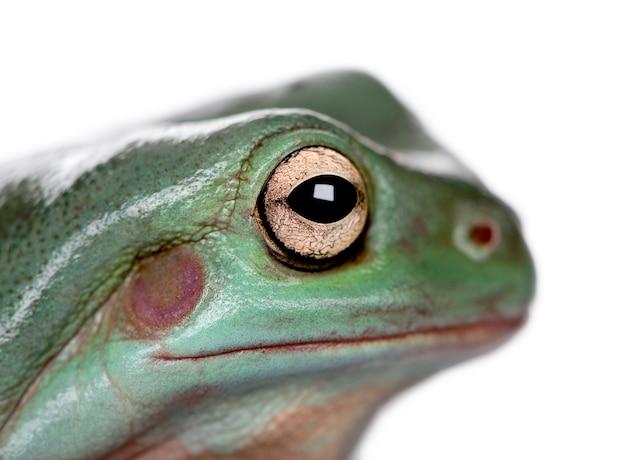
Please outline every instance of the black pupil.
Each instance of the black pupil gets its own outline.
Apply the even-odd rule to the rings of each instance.
[[[309,179],[297,186],[288,196],[287,202],[292,209],[302,216],[312,221],[320,223],[332,223],[340,220],[349,214],[357,203],[357,192],[355,186],[347,180],[338,176],[330,175],[321,175]]]

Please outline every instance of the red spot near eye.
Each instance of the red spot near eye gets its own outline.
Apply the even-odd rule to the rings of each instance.
[[[205,283],[205,277],[204,266],[201,259],[189,248],[181,246],[149,257],[140,262],[138,270],[131,279],[129,293],[129,303],[134,317],[142,324],[151,329],[163,329],[174,325],[178,323],[191,313],[201,299]]]
[[[480,223],[472,226],[469,230],[469,237],[471,241],[480,246],[484,246],[489,245],[493,243],[495,238],[495,230],[491,223]]]

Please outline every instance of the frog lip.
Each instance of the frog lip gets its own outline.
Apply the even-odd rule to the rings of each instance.
[[[341,347],[357,346],[414,342],[420,348],[420,352],[427,353],[455,352],[460,350],[464,353],[487,348],[492,348],[504,342],[520,328],[526,322],[526,314],[514,317],[507,317],[491,318],[475,322],[443,326],[436,326],[389,334],[355,337],[319,339],[315,340],[304,340],[300,342],[284,342],[254,345],[225,349],[193,356],[174,356],[163,353],[153,358],[157,360],[168,361],[189,361],[220,357],[244,353],[256,353],[265,354],[270,353],[303,352]]]

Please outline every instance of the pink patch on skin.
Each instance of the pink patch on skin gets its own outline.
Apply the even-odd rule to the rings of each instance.
[[[203,262],[191,249],[181,246],[160,253],[142,260],[139,264],[139,269],[133,276],[130,283],[128,297],[132,315],[142,325],[154,330],[161,330],[172,326],[180,322],[192,312],[201,299],[205,284],[205,274]]]

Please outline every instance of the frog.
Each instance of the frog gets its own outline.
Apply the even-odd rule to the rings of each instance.
[[[525,323],[535,284],[534,265],[516,214],[462,163],[431,136],[414,114],[378,79],[360,71],[339,71],[308,77],[282,87],[227,98],[87,144],[59,149],[0,166],[0,456],[4,459],[347,459],[378,410],[397,393],[443,370],[501,346]]]

